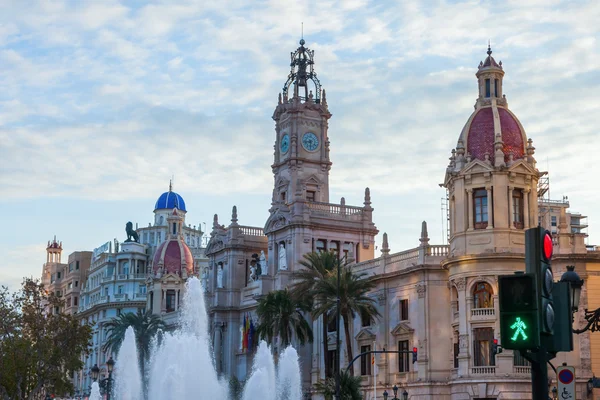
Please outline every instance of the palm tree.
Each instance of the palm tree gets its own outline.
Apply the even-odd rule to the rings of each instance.
[[[380,314],[375,306],[375,300],[367,295],[376,285],[373,281],[366,279],[366,273],[355,274],[349,265],[345,265],[341,267],[340,276],[340,314],[343,318],[344,332],[345,332],[348,360],[353,360],[352,344],[350,332],[350,322],[355,318],[357,314],[372,319],[378,318]],[[330,272],[326,278],[318,282],[313,289],[312,294],[318,301],[313,310],[313,315],[317,316],[329,313],[336,308],[337,298],[337,273]],[[354,369],[352,365],[349,370],[352,376],[354,373]]]
[[[293,296],[303,302],[312,310],[316,300],[312,293],[316,285],[323,280],[327,278],[332,271],[336,271],[340,263],[338,256],[335,252],[312,252],[304,255],[302,260],[298,263],[305,268],[294,272],[293,277],[295,283],[292,289]],[[325,377],[331,376],[328,347],[327,333],[327,327],[329,323],[329,317],[328,313],[322,313],[323,323],[323,351],[325,367]],[[312,318],[319,318],[313,313]]]
[[[362,400],[361,387],[362,380],[360,376],[352,376],[346,370],[340,373],[340,399],[345,400]],[[335,378],[330,377],[324,380],[321,380],[315,384],[316,391],[323,394],[326,400],[333,400],[336,392],[336,385]]]
[[[288,346],[292,343],[292,337],[295,335],[300,344],[313,341],[313,334],[310,325],[303,316],[302,311],[307,311],[306,305],[294,299],[287,288],[283,290],[272,291],[258,301],[257,310],[257,315],[259,319],[257,330],[259,337],[271,342],[276,335],[281,338],[282,349]]]
[[[158,315],[154,314],[150,311],[138,311],[138,314],[130,313],[124,313],[105,324],[108,329],[107,334],[107,339],[103,347],[103,351],[110,351],[116,354],[119,350],[125,336],[126,331],[129,326],[133,327],[136,341],[139,358],[139,365],[142,379],[145,379],[145,363],[149,356],[151,343],[154,337],[161,331],[169,331],[167,325],[162,321]]]

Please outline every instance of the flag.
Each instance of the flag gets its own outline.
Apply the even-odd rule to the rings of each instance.
[[[245,321],[245,336],[246,350],[249,350],[249,342],[250,324],[250,317],[251,316],[247,315]]]
[[[253,349],[253,344],[255,340],[254,335],[254,325],[252,320],[250,317],[250,323],[248,339],[248,347],[251,352]]]
[[[243,329],[242,334],[243,338],[242,339],[242,349],[244,352],[247,348],[248,343],[247,342],[247,332],[246,328],[247,322],[245,314],[243,320],[243,326],[242,324]]]

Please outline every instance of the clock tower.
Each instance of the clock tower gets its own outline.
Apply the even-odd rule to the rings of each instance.
[[[328,109],[325,93],[322,89],[314,68],[314,52],[304,46],[305,42],[303,38],[296,51],[291,53],[291,70],[278,100],[278,104],[273,115],[276,125],[276,137],[274,149],[274,162],[272,166],[275,182],[272,201],[273,205],[281,203],[288,204],[300,199],[329,203],[329,172],[331,165],[329,157],[328,121],[331,116]]]

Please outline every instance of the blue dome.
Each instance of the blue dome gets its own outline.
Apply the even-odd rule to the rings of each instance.
[[[180,195],[175,192],[170,191],[162,194],[158,199],[155,205],[155,211],[161,209],[171,209],[176,208],[182,211],[187,212],[184,200]]]

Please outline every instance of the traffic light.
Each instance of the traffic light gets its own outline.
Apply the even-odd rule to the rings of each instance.
[[[500,315],[500,330],[502,347],[508,349],[521,350],[534,349],[540,346],[539,323],[539,316],[537,304],[536,289],[536,282],[534,274],[525,274],[521,272],[513,275],[498,276]]]
[[[503,350],[502,347],[500,347],[498,343],[498,339],[494,339],[493,342],[492,347],[492,351],[493,355],[496,355],[502,353]]]
[[[555,311],[552,293],[554,279],[551,266],[551,262],[553,251],[553,243],[551,233],[540,226],[526,231],[526,267],[527,273],[536,275],[536,286],[540,328],[540,333],[546,335],[552,335],[554,331],[555,317]]]
[[[413,347],[413,353],[412,351],[413,358],[412,356],[413,365],[416,361],[417,363],[417,349],[418,351],[417,347]]]

